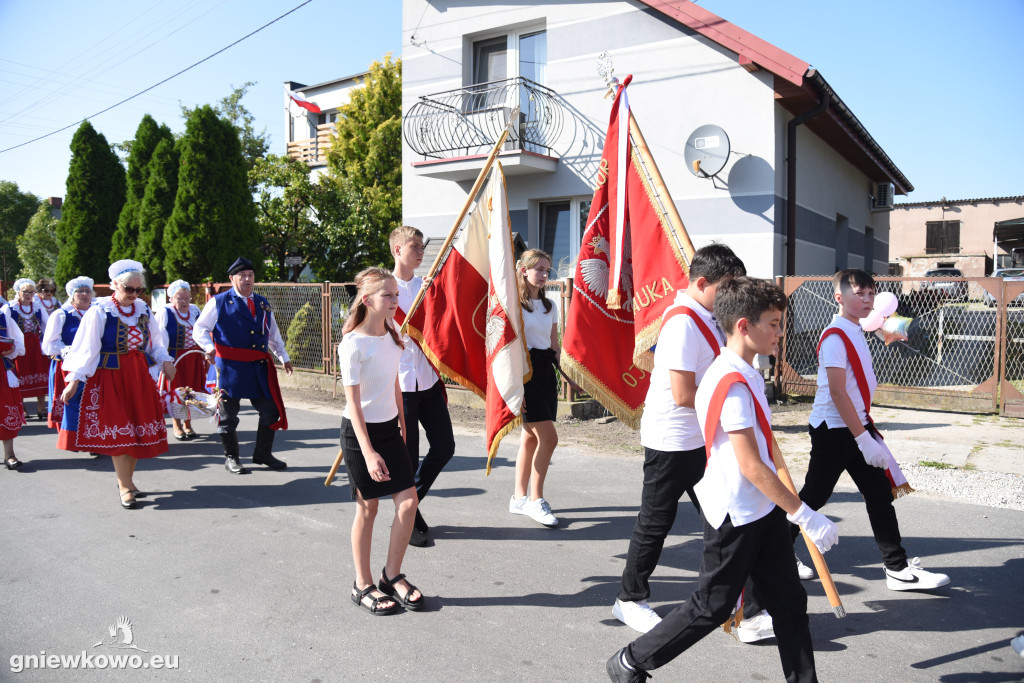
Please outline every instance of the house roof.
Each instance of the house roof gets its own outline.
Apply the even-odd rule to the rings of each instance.
[[[636,0],[641,3],[695,31],[736,54],[738,63],[750,71],[763,69],[774,75],[775,97],[783,107],[796,116],[812,109],[824,98],[828,103],[827,110],[804,124],[872,180],[892,182],[898,194],[908,194],[914,187],[821,75],[807,63],[688,0]]]
[[[1008,196],[983,198],[949,199],[942,198],[937,200],[900,203],[895,205],[896,208],[900,208],[921,207],[941,204],[947,206],[961,204],[996,203],[1015,203],[1024,202],[1024,196],[1019,195],[1017,196]]]

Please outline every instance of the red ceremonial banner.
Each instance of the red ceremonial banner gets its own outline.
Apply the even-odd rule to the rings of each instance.
[[[669,221],[657,207],[651,178],[629,135],[630,114],[626,93],[629,77],[619,89],[612,110],[595,191],[575,271],[572,297],[563,338],[562,367],[571,378],[627,425],[638,428],[649,383],[652,360],[649,350],[657,341],[663,313],[671,304],[677,291],[687,288],[688,263]]]

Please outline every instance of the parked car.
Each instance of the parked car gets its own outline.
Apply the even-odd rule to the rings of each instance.
[[[996,270],[992,273],[992,277],[999,277],[1006,281],[1024,281],[1024,268],[1005,268]],[[990,307],[995,307],[996,303],[995,297],[986,291],[984,295],[985,304]],[[1024,292],[1009,302],[1009,306],[1024,306]]]
[[[963,280],[952,280],[940,281],[926,281],[921,284],[921,292],[934,292],[939,298],[954,301],[966,301],[968,290],[968,283]],[[963,274],[959,269],[946,267],[929,270],[923,275],[927,278],[964,278]]]

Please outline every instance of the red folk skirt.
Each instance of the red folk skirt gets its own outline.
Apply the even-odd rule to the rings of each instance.
[[[25,354],[14,359],[15,367],[15,373],[19,379],[20,385],[19,390],[22,398],[39,397],[45,397],[48,389],[48,378],[50,366],[50,359],[42,353],[39,335],[34,332],[28,332],[24,334]]]
[[[11,388],[8,381],[8,372],[2,362],[0,362],[0,440],[7,440],[17,437],[21,427],[25,424],[25,420],[21,394],[18,388]]]
[[[61,397],[66,385],[62,368],[62,360],[58,358],[51,361],[49,391],[49,409],[47,419],[48,427],[55,429],[60,428],[64,410],[64,403]]]
[[[166,452],[168,448],[164,411],[154,383],[150,377],[144,355],[136,350],[119,356],[120,369],[97,369],[94,375],[86,380],[79,408],[77,431],[60,430],[57,445],[60,449],[113,455],[129,455],[136,458],[151,458]]]

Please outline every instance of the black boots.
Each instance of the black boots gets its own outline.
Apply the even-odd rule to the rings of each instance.
[[[236,474],[243,474],[248,473],[248,469],[241,465],[239,458],[239,450],[237,434],[233,432],[231,433],[220,433],[220,435],[226,458],[225,463],[225,468],[229,473]]]
[[[283,470],[287,468],[287,464],[283,461],[276,458],[272,455],[272,451],[275,435],[274,431],[269,426],[259,425],[257,430],[256,441],[253,454],[253,460],[254,464],[264,465],[269,468],[275,470]]]

